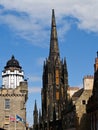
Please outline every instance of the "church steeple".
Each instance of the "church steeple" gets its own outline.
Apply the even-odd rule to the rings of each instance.
[[[50,45],[50,51],[48,59],[44,62],[43,73],[43,80],[42,97],[42,120],[44,120],[44,122],[49,121],[53,121],[53,119],[57,120],[61,119],[61,112],[63,109],[62,104],[65,103],[66,97],[66,93],[68,85],[68,76],[67,69],[66,60],[62,61],[60,59],[60,54],[59,50],[58,41],[56,25],[55,14],[53,9],[52,11],[52,19],[51,28]],[[54,109],[55,106],[55,111]]]
[[[35,128],[38,123],[38,112],[37,108],[36,99],[35,101],[34,112],[33,111],[34,121],[34,126]]]
[[[54,60],[58,58],[60,58],[59,50],[58,43],[58,39],[57,34],[56,25],[55,16],[54,9],[52,9],[52,17],[51,30],[50,44],[50,49],[49,58],[50,60]]]

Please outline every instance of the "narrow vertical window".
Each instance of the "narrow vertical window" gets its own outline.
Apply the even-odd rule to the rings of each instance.
[[[56,100],[59,100],[59,92],[56,92]]]
[[[5,99],[5,109],[10,109],[10,99]]]
[[[56,76],[55,74],[56,80],[56,85],[59,85],[59,70],[56,70]]]
[[[86,105],[86,101],[84,100],[82,100],[82,104],[85,105]]]

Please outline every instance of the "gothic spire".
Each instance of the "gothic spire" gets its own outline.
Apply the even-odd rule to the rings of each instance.
[[[34,118],[33,116],[34,120],[34,125],[35,127],[38,123],[38,112],[37,108],[36,99],[35,102],[33,114]]]
[[[51,30],[50,44],[50,49],[49,58],[50,60],[54,60],[60,57],[58,43],[58,39],[57,34],[56,25],[55,16],[54,9],[52,9],[52,17]]]
[[[35,101],[34,111],[37,111],[37,107],[36,100]]]

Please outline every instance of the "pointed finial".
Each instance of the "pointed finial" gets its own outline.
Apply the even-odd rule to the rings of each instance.
[[[45,66],[45,60],[44,62],[44,68]]]
[[[54,16],[54,9],[52,9],[52,16]]]
[[[55,17],[55,13],[53,8],[52,10],[52,27],[56,27]]]
[[[66,64],[66,58],[64,56],[64,64]]]
[[[56,23],[55,16],[54,9],[52,9],[52,16],[51,29],[51,33],[50,42],[50,46],[49,59],[51,59],[53,61],[57,59],[58,58],[59,60],[60,54],[59,53],[58,40],[56,27]]]
[[[52,9],[52,14],[54,14],[54,9]]]
[[[37,107],[36,100],[35,101],[35,106],[34,107],[35,111],[37,111]]]
[[[11,59],[15,59],[13,54],[11,58]]]

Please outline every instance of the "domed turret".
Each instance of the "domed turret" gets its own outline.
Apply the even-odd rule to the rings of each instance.
[[[13,55],[12,55],[11,59],[6,63],[5,69],[10,68],[8,67],[13,67],[20,68],[21,70],[21,66],[19,64],[18,60],[15,59]]]
[[[11,59],[7,61],[6,66],[5,66],[3,71],[2,72],[2,76],[3,84],[2,82],[3,87],[8,88],[15,88],[20,85],[20,82],[24,81],[24,74],[22,68],[19,64],[18,60],[15,59],[13,55],[12,55]]]

